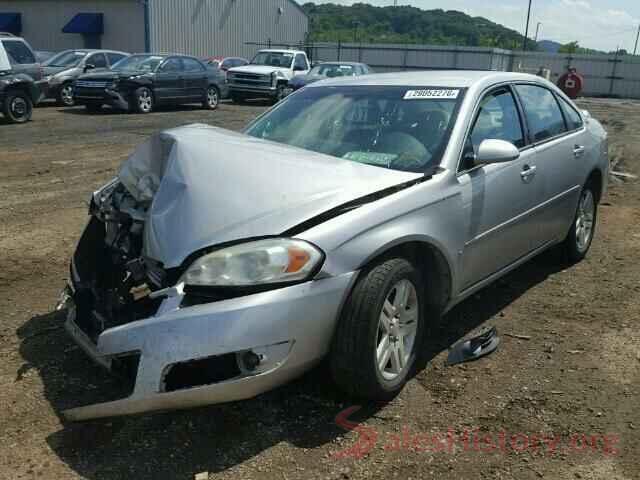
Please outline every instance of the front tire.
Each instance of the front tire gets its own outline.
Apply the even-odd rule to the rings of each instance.
[[[276,104],[285,98],[285,93],[286,85],[280,83],[277,87],[275,97],[273,97],[273,104]]]
[[[219,103],[220,99],[220,93],[217,87],[213,86],[209,86],[207,90],[205,98],[203,102],[203,108],[210,110],[214,110],[218,108]]]
[[[57,101],[59,105],[66,107],[72,107],[75,105],[75,101],[73,97],[73,84],[70,82],[66,82],[68,83],[63,84],[58,95]]]
[[[591,246],[595,231],[597,216],[597,206],[596,193],[592,183],[589,183],[583,187],[580,197],[575,217],[569,233],[564,241],[563,245],[568,260],[571,264],[576,263],[584,259]]]
[[[145,87],[141,87],[135,90],[133,97],[133,107],[135,112],[142,114],[147,114],[152,112],[154,107],[154,101],[153,92],[149,88]]]
[[[424,334],[425,288],[420,272],[405,258],[393,258],[382,262],[365,271],[350,295],[335,333],[330,359],[331,368],[335,382],[342,389],[351,395],[372,400],[389,400],[399,393],[414,370],[418,353],[421,349]]]
[[[23,91],[17,90],[15,91],[9,91],[6,96],[3,106],[3,113],[9,122],[18,124],[27,122],[31,119],[33,110],[33,103],[29,95]]]

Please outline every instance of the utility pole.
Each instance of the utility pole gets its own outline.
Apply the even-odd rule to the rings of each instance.
[[[523,41],[523,51],[527,51],[527,44],[529,27],[530,17],[531,12],[532,0],[529,0],[528,7],[526,23],[525,34]]]
[[[537,45],[539,31],[540,27],[542,24],[542,22],[538,22],[536,28],[535,38],[535,42]]]
[[[639,25],[637,34],[635,43],[633,55],[635,56],[637,51],[638,43],[638,41],[640,37],[640,25]]]

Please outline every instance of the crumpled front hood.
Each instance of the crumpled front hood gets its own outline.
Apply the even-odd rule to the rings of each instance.
[[[330,209],[377,191],[419,178],[421,174],[402,172],[357,163],[259,139],[242,134],[203,125],[191,125],[161,132],[140,146],[123,164],[117,176],[136,200],[149,203],[144,234],[144,254],[163,263],[166,268],[177,267],[192,253],[203,248],[238,239],[279,234]]]

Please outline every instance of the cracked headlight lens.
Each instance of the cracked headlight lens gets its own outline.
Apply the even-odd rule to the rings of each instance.
[[[302,240],[282,238],[275,238],[244,243],[221,249],[205,255],[196,260],[183,275],[180,281],[190,286],[209,286],[232,287],[251,286],[301,281],[306,280],[316,271],[323,259],[323,253],[316,247]]]

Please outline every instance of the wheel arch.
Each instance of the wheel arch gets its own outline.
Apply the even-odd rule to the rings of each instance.
[[[13,91],[21,91],[28,95],[33,104],[35,105],[38,99],[39,95],[39,90],[30,80],[24,79],[18,79],[7,84],[4,90],[6,95],[7,94]]]
[[[399,256],[405,258],[415,264],[423,274],[427,288],[425,292],[429,307],[434,308],[440,313],[448,304],[452,296],[454,280],[452,266],[443,250],[434,242],[423,239],[405,239],[381,248],[361,263],[359,270],[366,269],[388,258]]]

